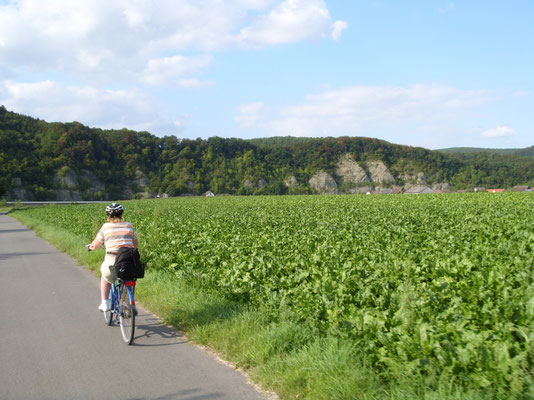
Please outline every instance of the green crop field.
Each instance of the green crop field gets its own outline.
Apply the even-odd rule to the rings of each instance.
[[[391,381],[400,377],[421,376],[452,377],[456,385],[493,390],[519,397],[533,393],[534,348],[534,196],[530,193],[505,193],[501,194],[459,194],[441,195],[234,197],[160,199],[125,202],[125,219],[131,221],[138,231],[142,256],[146,259],[150,270],[166,270],[205,290],[220,292],[231,300],[261,308],[273,322],[283,313],[288,313],[297,321],[313,325],[320,334],[335,336],[352,343],[365,353],[372,368],[383,379]],[[75,205],[38,208],[21,211],[91,241],[103,221],[103,205]]]

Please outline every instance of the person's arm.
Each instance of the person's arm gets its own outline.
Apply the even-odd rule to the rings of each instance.
[[[138,248],[138,240],[136,232],[133,228],[133,225],[132,227],[133,235],[132,239],[134,247],[137,248]]]
[[[104,242],[104,236],[103,231],[104,230],[100,229],[97,235],[93,241],[89,246],[89,250],[95,250],[99,248]]]

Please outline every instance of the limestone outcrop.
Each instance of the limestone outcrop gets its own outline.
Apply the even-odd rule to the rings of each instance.
[[[338,187],[336,182],[331,175],[323,171],[321,171],[312,176],[312,177],[309,181],[310,186],[319,194],[338,194]]]
[[[436,183],[432,185],[432,189],[437,192],[440,192],[447,193],[451,192],[450,184],[447,182],[444,182],[440,183]]]
[[[396,181],[393,176],[385,164],[381,161],[367,161],[366,164],[367,167],[371,176],[371,181],[376,183],[385,184],[390,184]]]
[[[258,189],[262,189],[263,188],[267,185],[267,181],[264,179],[260,177],[257,182],[257,185]]]
[[[336,173],[341,179],[341,184],[346,183],[356,183],[369,182],[370,180],[367,174],[363,168],[355,161],[353,156],[349,152],[341,157],[337,165]]]
[[[399,175],[399,178],[408,184],[415,185],[426,185],[427,181],[427,177],[426,176],[423,172],[418,172],[420,173],[416,173],[410,174],[411,173],[406,173]]]
[[[64,167],[57,171],[54,177],[54,184],[58,185],[64,189],[74,189],[79,183],[77,174],[73,170],[68,167]]]
[[[244,184],[245,187],[251,190],[264,188],[267,184],[268,183],[264,178],[260,177],[257,181],[255,185],[250,179],[246,179],[243,184]]]
[[[289,188],[297,188],[299,187],[299,183],[295,176],[288,176],[284,181],[284,185]]]

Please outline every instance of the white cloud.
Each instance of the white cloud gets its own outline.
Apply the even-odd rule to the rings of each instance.
[[[251,103],[239,105],[237,109],[239,114],[234,119],[241,127],[246,128],[250,128],[255,126],[262,118],[262,114],[265,108],[264,102],[254,102]]]
[[[158,119],[168,130],[184,124],[181,118],[165,117],[162,105],[148,95],[152,87],[199,88],[214,85],[210,79],[202,79],[201,74],[213,64],[218,52],[243,46],[255,48],[323,38],[337,39],[346,26],[342,21],[332,21],[324,0],[166,0],[0,0],[0,103],[16,111],[49,120],[67,121],[74,120],[103,127],[129,126],[146,128]]]
[[[317,94],[307,96],[302,103],[280,109],[278,115],[268,119],[255,112],[246,113],[241,111],[242,120],[248,123],[247,128],[263,129],[269,135],[320,136],[358,135],[377,136],[377,132],[388,132],[393,134],[399,131],[426,131],[439,130],[445,125],[456,119],[460,114],[467,113],[481,105],[496,99],[496,94],[486,91],[463,90],[451,87],[426,85],[416,85],[408,87],[384,86],[356,86],[330,90]],[[255,118],[246,118],[250,114]]]
[[[33,83],[20,83],[9,81],[0,81],[0,103],[8,109],[13,110],[49,121],[59,121],[64,122],[77,121],[90,126],[97,126],[101,128],[118,129],[125,127],[137,130],[146,130],[161,134],[176,134],[180,129],[181,121],[166,117],[151,101],[150,97],[144,92],[136,89],[124,90],[111,90],[63,85],[50,80]]]
[[[177,81],[177,77],[186,76],[196,73],[205,68],[212,62],[213,58],[210,54],[190,57],[178,56],[167,57],[149,60],[147,66],[143,72],[142,79],[146,82],[153,85],[163,85],[170,82]]]
[[[238,112],[241,114],[258,114],[264,107],[264,103],[262,102],[252,102],[254,103],[250,103],[239,105],[238,108]]]
[[[440,8],[439,7],[439,12],[441,13],[445,13],[451,11],[453,11],[455,8],[455,4],[452,2],[451,2],[447,4]]]
[[[333,39],[337,41],[341,35],[342,31],[348,28],[348,23],[344,21],[335,21],[333,25],[332,33],[331,35]]]
[[[6,68],[36,70],[54,69],[80,75],[90,81],[107,78],[109,82],[139,76],[147,67],[148,60],[172,61],[174,57],[205,57],[206,52],[218,51],[242,44],[253,47],[261,47],[324,37],[338,38],[346,23],[339,21],[333,22],[323,0],[238,0],[228,1],[208,0],[201,2],[186,0],[133,1],[129,0],[74,0],[67,2],[60,0],[13,0],[0,8],[0,59]],[[171,73],[171,81],[176,77]]]
[[[330,36],[337,40],[342,30],[347,27],[347,23],[343,21],[337,21],[332,24],[328,10],[322,0],[286,0],[273,9],[267,14],[259,17],[249,26],[242,28],[238,37],[239,42],[252,46],[264,46],[295,42],[307,39]]]
[[[485,131],[481,133],[481,136],[485,138],[500,138],[513,136],[515,135],[515,131],[512,127],[504,125],[500,126],[498,126],[494,128],[486,130]]]
[[[195,78],[190,78],[192,79],[181,79],[177,82],[177,86],[185,88],[203,88],[208,87],[213,85],[214,83],[213,81],[205,80],[199,80]]]

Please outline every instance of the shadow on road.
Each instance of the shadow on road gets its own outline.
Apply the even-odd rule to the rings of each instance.
[[[152,399],[155,400],[173,400],[177,399],[184,400],[203,400],[214,399],[222,397],[224,394],[216,392],[207,393],[200,389],[188,389],[173,393],[169,394]],[[134,397],[127,400],[144,400],[145,398]]]
[[[168,346],[188,343],[186,342],[188,341],[172,328],[164,325],[156,318],[152,317],[142,321],[141,325],[136,324],[136,329],[135,331],[136,335],[133,345],[136,346]],[[152,338],[157,337],[166,341],[152,344],[147,344],[145,343],[139,344],[138,339]]]
[[[6,233],[23,232],[27,232],[31,230],[27,228],[23,228],[25,229],[8,229],[0,230],[0,234],[2,233]]]
[[[23,253],[8,253],[0,254],[0,260],[6,260],[12,258],[21,257],[32,256],[36,256],[48,254],[53,254],[55,253],[45,252],[25,252]]]

